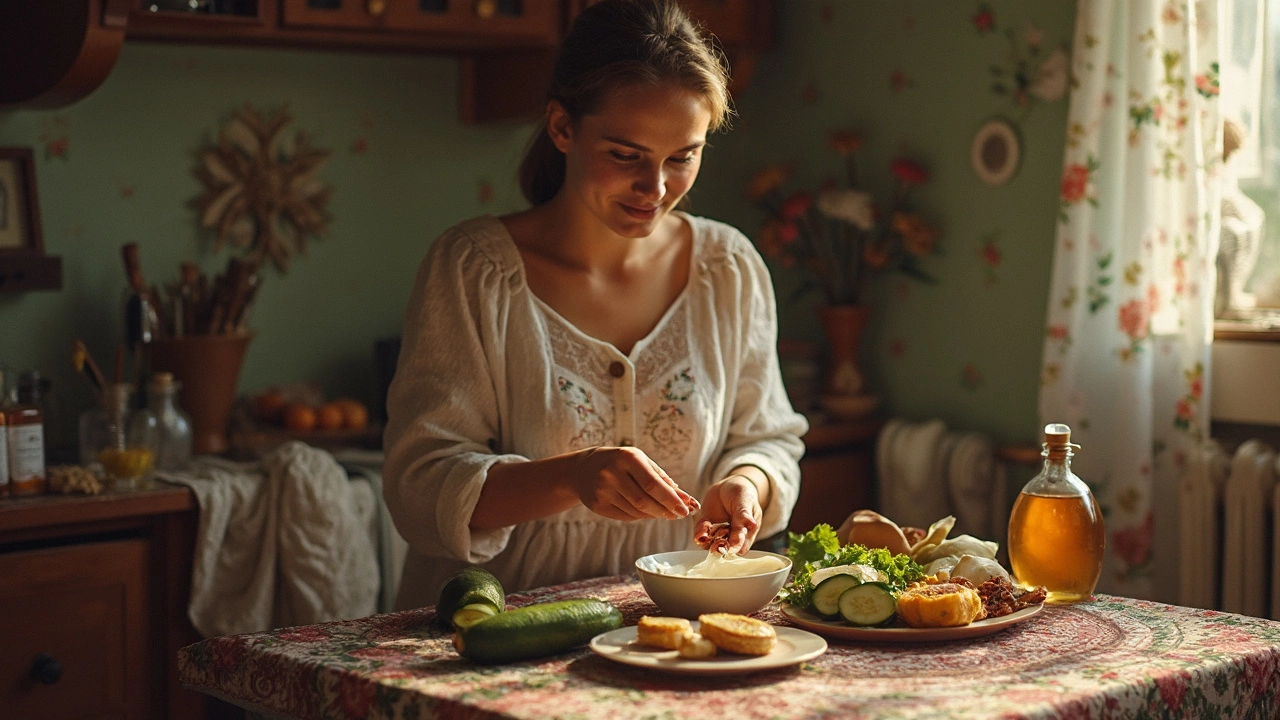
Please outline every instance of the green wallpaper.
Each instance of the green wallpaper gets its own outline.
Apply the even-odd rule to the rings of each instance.
[[[1043,47],[1070,46],[1075,4],[1043,0],[987,2],[789,0],[781,4],[778,50],[763,57],[749,87],[739,100],[736,130],[716,140],[696,190],[695,209],[734,223],[751,234],[764,216],[745,201],[745,178],[769,162],[793,163],[799,173],[790,186],[814,188],[841,167],[825,143],[830,130],[859,129],[867,141],[859,160],[862,180],[882,197],[889,189],[889,164],[900,152],[925,163],[933,172],[929,184],[913,191],[913,205],[942,226],[941,253],[924,261],[939,283],[930,287],[898,276],[881,277],[872,295],[876,311],[863,352],[865,373],[885,398],[890,413],[917,419],[941,417],[953,427],[985,431],[1002,441],[1038,442],[1037,402],[1039,366],[1065,135],[1067,99],[1022,107],[992,90],[991,66],[1011,67],[1007,28],[1021,40],[1028,22],[1043,31]],[[992,188],[978,180],[968,164],[972,137],[985,120],[999,116],[1015,122],[1023,140],[1023,160],[1018,174],[1006,185]],[[782,335],[808,340],[821,337],[810,298],[782,308]],[[783,299],[798,282],[796,272],[774,267],[775,282]],[[1002,258],[994,268],[983,261],[981,248],[993,237]],[[996,22],[991,32],[979,33],[973,15],[987,8]]]
[[[51,374],[66,418],[88,403],[88,388],[69,368],[71,338],[82,337],[104,363],[121,334],[118,310],[125,282],[118,248],[137,241],[149,280],[171,279],[181,261],[194,260],[210,272],[222,270],[228,255],[212,255],[186,203],[198,194],[194,152],[245,101],[269,110],[286,104],[300,129],[334,154],[322,177],[335,187],[329,236],[311,243],[286,276],[268,272],[250,321],[256,332],[240,382],[245,391],[276,383],[316,379],[327,392],[373,400],[373,340],[396,333],[413,273],[432,237],[462,218],[521,207],[512,175],[531,127],[522,123],[468,128],[457,122],[456,62],[450,58],[128,44],[108,81],[87,99],[58,111],[0,113],[0,145],[34,147],[46,249],[64,259],[64,290],[0,296],[0,361],[12,369],[39,368]],[[927,261],[941,282],[933,287],[890,280],[875,288],[877,314],[865,347],[866,367],[892,412],[918,418],[937,417],[1011,441],[1035,439],[1038,365],[1065,127],[1066,101],[1033,106],[1025,113],[990,89],[990,65],[1008,63],[1008,43],[999,30],[1035,22],[1048,44],[1069,43],[1075,4],[1048,0],[988,2],[998,32],[979,33],[972,20],[980,3],[890,0],[785,0],[779,4],[777,49],[762,57],[756,76],[739,103],[735,130],[715,138],[693,199],[695,211],[735,223],[751,235],[762,218],[745,200],[745,178],[767,162],[795,162],[810,188],[836,168],[824,141],[829,130],[853,126],[867,135],[863,175],[872,181],[887,178],[889,160],[901,149],[930,165],[934,179],[916,195],[917,206],[942,224],[944,254]],[[969,142],[982,121],[998,114],[1017,120],[1025,142],[1022,169],[1010,184],[996,189],[981,184],[968,167]],[[783,309],[783,337],[819,340],[812,301],[801,301]],[[1002,257],[993,269],[978,252],[991,235]],[[780,297],[797,285],[794,273],[776,269]]]

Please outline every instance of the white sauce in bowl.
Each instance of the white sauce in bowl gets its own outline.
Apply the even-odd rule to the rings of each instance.
[[[663,562],[654,562],[651,569],[661,574],[674,576],[708,578],[741,577],[769,573],[786,567],[785,561],[776,557],[766,556],[751,558],[741,557],[733,553],[722,555],[716,552],[708,552],[707,557],[701,561],[693,564],[671,564]]]

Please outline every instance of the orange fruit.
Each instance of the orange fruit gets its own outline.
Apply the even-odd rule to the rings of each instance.
[[[344,420],[343,424],[347,429],[356,430],[362,430],[368,425],[368,411],[364,405],[356,401],[352,401],[342,406],[342,411]]]
[[[295,403],[287,406],[284,413],[284,425],[291,430],[304,432],[313,430],[316,426],[318,418],[316,410],[304,403]]]
[[[259,394],[254,400],[254,412],[259,419],[265,422],[279,424],[283,421],[286,408],[288,404],[284,396],[279,391],[272,389]]]
[[[343,426],[344,418],[342,409],[336,403],[327,403],[318,408],[316,426],[321,429],[329,430],[338,429]]]

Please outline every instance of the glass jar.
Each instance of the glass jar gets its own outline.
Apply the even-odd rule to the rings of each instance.
[[[100,470],[108,485],[116,492],[139,489],[152,473],[159,440],[159,423],[154,413],[148,409],[133,409],[131,402],[134,388],[131,383],[108,384],[103,392],[101,405],[83,412],[80,419],[80,452],[82,465]]]
[[[178,405],[177,396],[182,384],[176,381],[171,373],[160,372],[153,375],[147,392],[148,408],[156,417],[158,424],[158,442],[155,466],[157,470],[175,470],[183,468],[189,462],[192,452],[192,428],[190,418]]]
[[[1051,424],[1045,427],[1044,464],[1042,472],[1026,484],[1013,506],[1008,528],[1009,558],[1015,579],[1024,587],[1045,587],[1049,604],[1070,603],[1089,600],[1101,575],[1105,548],[1105,528],[1100,508],[1087,485],[1071,471],[1070,462],[1077,445],[1070,443],[1070,428],[1063,424]]]

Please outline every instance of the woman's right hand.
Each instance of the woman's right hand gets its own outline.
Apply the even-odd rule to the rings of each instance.
[[[613,519],[627,521],[654,518],[676,519],[685,517],[701,508],[698,501],[680,488],[661,468],[640,449],[633,447],[596,447],[574,453],[568,477],[574,491],[584,506],[597,514]]]

